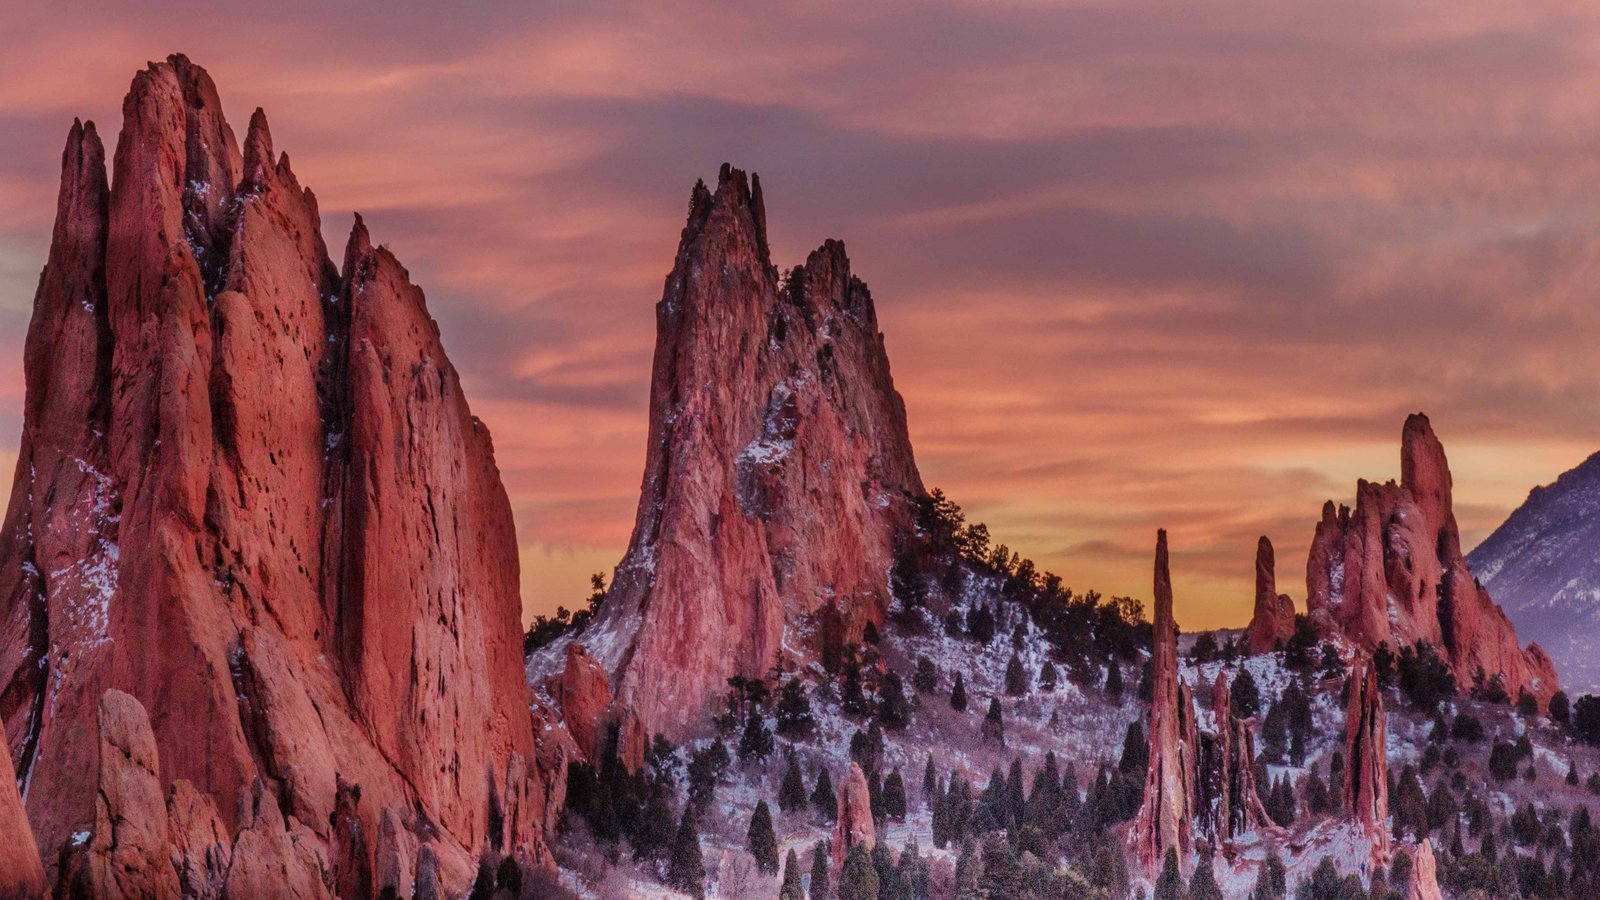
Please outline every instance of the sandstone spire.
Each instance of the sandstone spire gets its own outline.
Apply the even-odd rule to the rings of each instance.
[[[407,827],[429,835],[453,874],[482,849],[513,850],[542,861],[565,761],[538,755],[521,658],[516,538],[486,430],[471,414],[420,292],[388,250],[372,247],[358,222],[341,274],[324,248],[317,202],[274,148],[264,114],[254,115],[241,153],[209,75],[180,55],[139,71],[126,98],[111,190],[95,127],[75,124],[67,141],[54,237],[30,324],[22,447],[0,544],[0,709],[31,823],[48,861],[76,831],[96,829],[97,785],[83,773],[105,772],[97,713],[109,688],[125,693],[147,717],[159,787],[209,801],[225,841],[237,833],[228,880],[276,870],[258,856],[294,834],[327,849],[341,774],[362,793],[352,812],[365,834],[376,834],[381,810],[400,810]],[[487,811],[517,794],[547,806],[496,832]],[[206,813],[190,803],[192,835],[210,832]]]
[[[1246,641],[1250,653],[1257,654],[1272,652],[1287,642],[1294,632],[1295,610],[1293,600],[1286,594],[1279,594],[1276,589],[1274,548],[1269,538],[1263,535],[1259,538],[1255,568],[1255,602],[1253,615],[1246,632]]]
[[[697,183],[675,263],[659,304],[645,472],[634,532],[601,612],[582,640],[607,669],[619,702],[635,710],[648,731],[678,734],[698,720],[733,675],[764,676],[789,647],[814,652],[801,633],[786,642],[785,631],[800,626],[813,643],[857,641],[867,622],[880,623],[891,598],[888,576],[897,539],[909,529],[922,485],[913,461],[902,401],[895,391],[870,292],[853,274],[842,243],[828,240],[782,280],[770,262],[760,181],[724,165],[714,192]],[[548,670],[554,673],[559,649],[551,648]]]
[[[1308,614],[1323,632],[1338,631],[1366,653],[1385,642],[1395,651],[1421,641],[1436,647],[1464,691],[1478,689],[1497,677],[1511,698],[1526,689],[1542,704],[1560,688],[1552,662],[1537,644],[1521,649],[1513,625],[1472,575],[1461,552],[1459,535],[1452,507],[1452,481],[1443,449],[1425,415],[1414,414],[1406,420],[1402,436],[1402,481],[1381,484],[1359,481],[1355,509],[1325,505],[1307,564]]]
[[[1437,880],[1437,867],[1435,855],[1431,846],[1431,840],[1424,836],[1416,845],[1408,892],[1408,900],[1444,900]]]
[[[1148,872],[1158,872],[1168,848],[1176,848],[1181,864],[1185,865],[1193,847],[1193,812],[1196,807],[1196,756],[1198,741],[1191,695],[1179,676],[1172,592],[1165,530],[1158,532],[1155,562],[1152,661],[1152,704],[1149,722],[1149,758],[1143,802],[1131,832],[1135,855]]]
[[[1344,786],[1343,807],[1370,838],[1374,855],[1386,857],[1389,849],[1386,719],[1376,668],[1370,658],[1359,658],[1352,668],[1347,687],[1345,751],[1347,766]]]
[[[1225,673],[1219,671],[1212,692],[1212,711],[1217,730],[1215,734],[1203,736],[1200,770],[1200,793],[1198,809],[1203,830],[1215,842],[1227,841],[1242,833],[1273,826],[1257,790],[1253,736],[1249,722],[1234,715],[1231,704],[1231,693]]]
[[[864,844],[869,850],[875,845],[875,827],[872,815],[869,788],[866,776],[859,764],[852,762],[849,779],[839,787],[837,795],[836,821],[831,846],[833,868],[837,871],[842,868],[850,849],[857,844]]]

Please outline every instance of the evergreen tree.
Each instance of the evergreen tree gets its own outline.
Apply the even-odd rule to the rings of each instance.
[[[1121,666],[1115,659],[1111,659],[1108,663],[1106,679],[1104,685],[1105,695],[1108,701],[1117,706],[1121,706],[1124,689],[1124,681]]]
[[[1233,713],[1240,718],[1248,718],[1258,714],[1260,707],[1260,696],[1257,684],[1248,668],[1242,668],[1234,679],[1230,689],[1230,700]]]
[[[1149,745],[1138,719],[1129,724],[1125,736],[1122,753],[1118,765],[1119,771],[1125,774],[1143,774],[1148,766]]]
[[[1183,900],[1183,894],[1184,886],[1182,881],[1176,849],[1169,846],[1166,854],[1161,871],[1157,879],[1154,890],[1153,900]]]
[[[791,848],[788,852],[784,862],[782,883],[778,900],[806,900],[802,885],[802,879],[799,867],[799,862],[795,851]]]
[[[825,841],[819,841],[813,846],[811,868],[811,877],[809,891],[809,900],[829,900],[829,887],[830,855]]]
[[[1002,709],[998,697],[993,697],[991,701],[982,726],[982,734],[986,739],[1004,746],[1004,730]]]
[[[837,895],[839,900],[878,900],[879,888],[879,881],[876,870],[864,843],[858,843],[850,848],[841,871]]]
[[[913,678],[913,686],[919,693],[932,693],[938,689],[938,671],[933,662],[926,655],[919,655],[917,659],[916,668]]]
[[[1189,900],[1223,900],[1223,896],[1219,885],[1216,881],[1211,853],[1207,852],[1200,856],[1191,879],[1189,887]]]
[[[760,800],[754,812],[747,831],[747,847],[754,858],[761,873],[769,875],[777,873],[779,864],[778,851],[770,810],[765,800]]]
[[[846,714],[857,716],[863,716],[872,714],[872,706],[863,692],[860,664],[853,653],[845,664],[843,688],[841,690],[841,707]]]
[[[685,809],[673,842],[673,848],[670,856],[667,880],[669,885],[700,900],[704,897],[704,883],[705,873],[701,849],[692,805],[688,805]]]
[[[1039,685],[1042,691],[1053,692],[1059,684],[1059,673],[1053,662],[1047,659],[1041,667],[1039,674]]]
[[[789,681],[784,685],[776,708],[777,730],[780,735],[791,738],[805,733],[810,730],[814,722],[809,700],[800,679],[796,678]]]
[[[904,821],[907,813],[906,793],[900,769],[896,766],[884,782],[882,795],[885,814],[888,819],[896,821]]]
[[[955,900],[984,900],[985,894],[981,885],[983,873],[982,862],[971,842],[967,842],[963,847],[957,861],[952,895]]]
[[[774,748],[773,736],[759,712],[753,707],[746,719],[739,746],[739,758],[744,759],[755,758],[763,761],[771,754]]]
[[[959,712],[965,712],[968,704],[963,675],[960,671],[957,671],[950,697],[950,707]]]
[[[930,803],[937,790],[937,773],[931,752],[927,759],[922,782],[922,795],[924,803]]]
[[[823,816],[825,820],[832,821],[837,817],[837,796],[828,769],[824,766],[819,769],[816,785],[811,795],[811,803]]]
[[[657,860],[666,858],[671,848],[676,825],[666,791],[655,791],[645,806],[637,826],[631,834],[635,860]]]
[[[808,801],[802,773],[796,755],[791,751],[788,755],[788,761],[785,774],[779,790],[778,801],[780,810],[786,812],[795,812],[803,809]]]
[[[1028,676],[1019,655],[1014,652],[1008,662],[1004,678],[1005,693],[1012,696],[1022,696],[1029,690]]]
[[[885,678],[882,692],[879,702],[877,720],[885,727],[898,730],[906,726],[910,716],[910,705],[904,694],[903,685],[899,675],[891,671]]]
[[[870,813],[877,830],[882,831],[886,817],[886,811],[883,801],[882,780],[877,770],[873,769],[868,772],[867,777]]]
[[[981,643],[986,645],[993,639],[996,626],[995,617],[987,605],[981,603],[967,613],[967,631],[970,636]]]

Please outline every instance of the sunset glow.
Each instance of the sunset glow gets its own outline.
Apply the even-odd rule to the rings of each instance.
[[[111,140],[130,75],[147,61],[181,50],[214,75],[236,134],[257,105],[320,205],[327,244],[341,248],[356,210],[424,288],[476,414],[488,424],[517,517],[525,615],[581,604],[591,571],[610,571],[629,540],[642,472],[654,315],[694,183],[726,160],[762,175],[775,262],[787,268],[829,236],[845,240],[856,272],[871,285],[924,482],[942,488],[998,539],[1079,589],[1149,598],[1155,529],[1169,529],[1178,621],[1186,629],[1245,624],[1258,535],[1278,544],[1279,586],[1303,604],[1305,551],[1324,500],[1351,502],[1357,478],[1398,478],[1400,428],[1408,412],[1426,410],[1449,454],[1464,545],[1473,546],[1528,494],[1600,447],[1600,305],[1593,300],[1600,224],[1599,10],[1591,4],[1466,2],[1439,9],[1368,1],[1297,9],[1255,0],[1152,16],[1153,3],[940,2],[869,9],[860,4],[573,4],[469,3],[443,17],[425,5],[246,4],[200,17],[167,2],[19,9],[0,3],[0,468],[14,465],[22,414],[22,347],[35,285],[48,248],[62,144],[74,117],[95,120]]]

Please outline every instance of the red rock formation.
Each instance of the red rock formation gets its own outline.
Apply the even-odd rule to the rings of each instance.
[[[1260,536],[1256,559],[1255,602],[1253,615],[1246,632],[1246,642],[1250,653],[1257,654],[1272,652],[1280,647],[1293,636],[1295,624],[1295,609],[1293,601],[1287,594],[1279,594],[1276,589],[1275,576],[1275,557],[1272,544],[1266,536]]]
[[[146,712],[137,700],[122,691],[107,690],[99,705],[99,770],[94,829],[88,843],[90,881],[93,897],[177,897],[179,886],[177,875],[169,860],[172,843],[159,772],[156,746]]]
[[[187,781],[177,780],[167,796],[167,810],[172,848],[172,862],[178,876],[181,893],[184,897],[211,900],[220,897],[232,856],[232,840],[211,798],[197,790]]]
[[[1369,658],[1358,659],[1352,670],[1347,688],[1345,755],[1347,762],[1342,807],[1366,833],[1371,841],[1374,855],[1386,857],[1389,849],[1386,719],[1381,691],[1378,684],[1376,667]]]
[[[697,183],[675,263],[657,310],[658,335],[653,371],[646,467],[635,529],[604,606],[583,641],[608,670],[619,701],[636,710],[648,731],[679,735],[720,697],[732,675],[764,676],[788,648],[804,648],[825,632],[854,641],[868,622],[880,623],[891,598],[888,578],[897,536],[907,532],[923,488],[913,460],[902,401],[894,388],[870,293],[852,273],[842,243],[829,240],[783,280],[770,262],[760,182],[724,165],[714,193]],[[822,611],[841,628],[818,628]]]
[[[1435,857],[1429,839],[1423,838],[1417,845],[1415,850],[1408,893],[1408,900],[1443,900],[1442,893],[1437,881],[1437,869]]]
[[[449,876],[469,871],[472,854],[494,845],[546,862],[547,807],[520,819],[517,834],[491,834],[488,810],[511,793],[560,802],[563,762],[539,756],[521,663],[517,547],[487,432],[471,414],[420,293],[388,250],[372,247],[358,219],[340,273],[323,247],[317,202],[274,148],[264,115],[255,113],[241,151],[206,72],[179,55],[137,74],[126,100],[111,190],[95,128],[75,125],[67,142],[53,245],[39,288],[26,348],[27,395],[20,457],[0,545],[0,712],[32,825],[47,858],[97,817],[94,773],[102,762],[94,712],[108,687],[129,692],[147,710],[164,789],[183,780],[211,802],[225,837],[236,834],[227,882],[266,892],[291,880],[315,895],[334,828],[339,773],[368,797],[353,813],[364,834],[376,834],[380,809],[406,810],[407,827],[428,830]],[[210,874],[206,849],[188,860]],[[256,865],[250,855],[270,852],[277,863]],[[353,864],[371,868],[370,845]]]
[[[852,762],[849,779],[839,787],[837,797],[836,819],[831,848],[833,869],[841,870],[851,848],[858,844],[863,844],[870,850],[875,844],[875,827],[871,812],[870,791],[865,774],[858,763]]]
[[[0,840],[7,851],[0,854],[0,897],[43,897],[46,892],[46,882],[40,856],[23,807],[9,753],[0,753]]]
[[[1136,859],[1150,873],[1158,872],[1168,848],[1176,848],[1181,863],[1186,866],[1193,847],[1193,821],[1197,803],[1196,754],[1199,746],[1191,695],[1178,675],[1177,636],[1165,530],[1158,531],[1155,563],[1152,662],[1152,703],[1149,724],[1149,759],[1143,802],[1130,833]]]
[[[1232,712],[1230,688],[1225,674],[1219,670],[1212,692],[1212,713],[1216,728],[1216,733],[1202,737],[1198,814],[1202,830],[1216,843],[1226,842],[1245,832],[1272,827],[1272,822],[1257,792],[1253,735],[1249,721],[1240,719]]]
[[[550,686],[550,692],[561,711],[563,721],[583,757],[593,765],[600,764],[606,721],[612,702],[612,694],[608,678],[603,667],[580,644],[573,642],[567,646],[565,666],[560,676]]]
[[[1444,452],[1426,417],[1416,413],[1406,420],[1402,438],[1402,478],[1400,484],[1358,482],[1355,510],[1326,504],[1315,534],[1307,568],[1308,614],[1324,633],[1340,632],[1365,653],[1386,642],[1394,651],[1422,640],[1437,648],[1463,689],[1472,689],[1498,676],[1510,697],[1526,689],[1543,704],[1560,688],[1552,662],[1537,644],[1522,650],[1511,622],[1474,579],[1464,559],[1452,507],[1452,482]]]

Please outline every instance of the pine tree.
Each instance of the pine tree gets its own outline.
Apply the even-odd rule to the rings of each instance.
[[[927,759],[922,782],[922,795],[924,803],[929,803],[937,790],[937,774],[932,754],[930,753]]]
[[[795,851],[791,848],[788,852],[784,862],[782,883],[778,900],[805,900],[805,896],[802,886],[802,879],[799,867],[799,862]]]
[[[774,748],[774,742],[772,734],[761,715],[756,709],[752,709],[746,719],[739,746],[739,758],[744,759],[754,758],[764,760],[771,754]]]
[[[809,900],[828,900],[829,892],[830,854],[825,841],[818,841],[814,846],[812,853],[811,874],[809,893]]]
[[[917,659],[915,672],[912,679],[914,688],[920,693],[931,693],[937,690],[939,677],[937,669],[932,661],[927,656],[919,655]]]
[[[1260,707],[1260,696],[1257,684],[1248,668],[1241,667],[1239,674],[1234,678],[1230,690],[1231,707],[1234,715],[1240,718],[1249,718],[1258,714]]]
[[[1189,887],[1189,900],[1223,900],[1222,892],[1215,878],[1212,856],[1208,851],[1200,856],[1191,879]]]
[[[950,704],[953,710],[964,713],[967,708],[967,697],[962,673],[957,671],[950,698]]]
[[[1104,685],[1105,695],[1108,701],[1117,706],[1121,706],[1124,689],[1124,680],[1120,664],[1114,658],[1108,662],[1106,679]]]
[[[877,873],[864,843],[858,843],[850,848],[841,871],[837,895],[839,900],[878,900],[879,882]]]
[[[1013,653],[1008,663],[1004,678],[1005,692],[1012,696],[1022,696],[1029,690],[1028,677],[1018,654]]]
[[[898,730],[905,727],[910,717],[910,704],[905,696],[901,679],[897,673],[889,672],[885,678],[878,707],[877,720],[885,727]]]
[[[765,800],[760,800],[754,812],[747,831],[747,847],[755,859],[760,873],[769,875],[777,873],[779,864],[778,851],[770,810]]]
[[[788,737],[794,737],[805,733],[811,728],[814,722],[809,700],[800,680],[796,678],[789,681],[784,685],[776,708],[777,730],[779,734]]]
[[[989,740],[1004,746],[1004,730],[1002,710],[998,697],[993,697],[991,701],[982,726],[982,735]]]
[[[870,813],[876,828],[881,832],[886,816],[886,811],[883,801],[882,780],[878,771],[874,769],[869,772],[867,777]]]
[[[968,841],[963,846],[956,865],[953,892],[954,900],[983,900],[985,894],[981,886],[983,871],[981,858],[976,852],[972,842]]]
[[[1176,849],[1169,846],[1166,854],[1162,869],[1155,885],[1153,900],[1183,900],[1183,886]]]
[[[670,858],[667,879],[669,885],[700,900],[704,897],[704,883],[705,873],[702,855],[692,804],[686,807],[676,833]]]
[[[1006,784],[1006,821],[1002,824],[1008,829],[1020,827],[1023,819],[1025,800],[1022,765],[1020,758],[1014,758],[1010,767]]]
[[[837,796],[828,769],[824,766],[819,769],[816,785],[810,797],[812,805],[821,813],[826,820],[831,821],[837,816]]]
[[[1042,691],[1052,692],[1057,688],[1059,681],[1058,671],[1053,662],[1047,659],[1041,667],[1039,674],[1039,684]]]
[[[802,773],[796,755],[791,751],[788,755],[788,762],[785,774],[779,790],[778,801],[780,810],[786,812],[795,812],[803,809],[808,802]]]
[[[907,813],[907,805],[905,788],[900,769],[896,766],[884,782],[882,794],[884,809],[887,818],[896,821],[904,821]]]
[[[666,791],[657,791],[646,804],[639,822],[631,835],[635,860],[656,860],[666,858],[671,848],[676,826]]]

